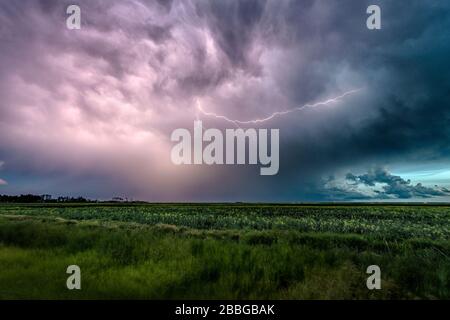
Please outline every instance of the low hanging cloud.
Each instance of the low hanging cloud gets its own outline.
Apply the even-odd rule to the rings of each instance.
[[[431,187],[425,186],[421,183],[413,184],[410,179],[406,180],[399,176],[391,174],[386,168],[379,167],[371,169],[366,173],[360,175],[356,175],[352,173],[347,173],[345,177],[344,181],[339,181],[333,177],[329,178],[324,184],[326,190],[331,194],[333,198],[347,200],[356,200],[383,199],[385,200],[392,199],[430,198],[450,195],[450,190],[446,188],[437,186]]]

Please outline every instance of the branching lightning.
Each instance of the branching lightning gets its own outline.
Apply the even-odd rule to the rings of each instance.
[[[294,112],[309,108],[313,108],[327,105],[338,102],[346,97],[354,94],[362,90],[361,88],[348,91],[336,97],[323,101],[312,104],[310,103],[282,111],[277,111],[264,118],[260,118],[248,120],[231,119],[226,116],[210,112],[205,111],[202,107],[199,101],[197,99],[197,110],[202,114],[206,116],[212,117],[226,121],[232,123],[237,126],[241,125],[250,124],[257,124],[269,121],[279,116],[285,115]]]

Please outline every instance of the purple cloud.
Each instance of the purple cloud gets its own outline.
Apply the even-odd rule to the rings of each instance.
[[[67,1],[0,1],[0,157],[6,162],[10,192],[67,192],[95,197],[116,194],[151,200],[298,200],[305,194],[305,188],[325,174],[348,166],[389,161],[423,161],[448,157],[448,130],[444,129],[449,112],[441,102],[448,101],[448,67],[444,32],[435,30],[449,30],[449,21],[443,13],[449,4],[429,5],[415,0],[407,7],[383,1],[385,27],[378,33],[371,33],[365,27],[365,2],[343,1],[246,0],[218,1],[195,0],[151,1],[86,0],[77,1],[82,13],[82,30],[68,30],[65,25]],[[208,127],[226,128],[229,123],[202,116],[195,107],[198,101],[206,110],[237,119],[262,118],[274,112],[324,100],[362,86],[365,92],[335,105],[294,113],[263,124],[268,128],[279,128],[281,143],[280,174],[269,179],[260,178],[255,167],[175,167],[170,160],[170,133],[177,128],[192,128],[193,120],[200,116]]]

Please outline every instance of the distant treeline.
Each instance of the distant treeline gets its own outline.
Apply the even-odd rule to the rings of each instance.
[[[0,203],[39,203],[44,202],[48,203],[55,202],[91,202],[91,200],[81,197],[63,197],[53,198],[49,195],[39,195],[28,194],[24,195],[13,196],[7,195],[0,195]]]

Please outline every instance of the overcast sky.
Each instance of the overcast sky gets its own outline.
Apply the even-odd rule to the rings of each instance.
[[[0,194],[44,193],[106,199],[117,195],[152,201],[331,201],[347,200],[450,201],[450,1],[249,0],[196,1],[192,0],[138,0],[132,1],[98,0],[75,1],[0,0]],[[235,128],[231,123],[199,114],[196,102],[208,111],[234,119],[247,120],[266,117],[272,113],[326,100],[356,89],[362,89],[336,103],[291,113],[247,128],[280,129],[280,170],[276,176],[259,176],[259,166],[175,166],[170,159],[172,130],[192,127],[197,116],[207,128]],[[81,30],[66,29],[66,7],[74,2],[81,7]],[[371,3],[381,6],[382,30],[368,30],[366,9]]]

